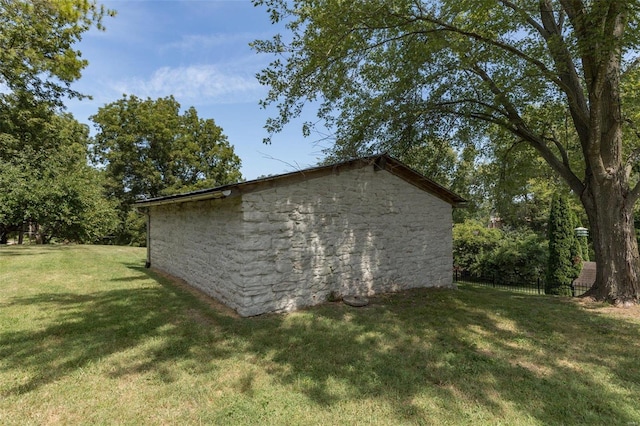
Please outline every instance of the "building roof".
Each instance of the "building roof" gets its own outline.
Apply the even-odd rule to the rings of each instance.
[[[320,166],[279,175],[248,181],[220,186],[219,187],[136,201],[136,207],[147,207],[161,205],[222,198],[274,187],[315,178],[339,173],[343,171],[371,166],[377,171],[384,170],[400,178],[422,190],[439,198],[455,207],[461,207],[467,202],[463,198],[407,166],[401,162],[386,154],[360,158],[330,165]]]

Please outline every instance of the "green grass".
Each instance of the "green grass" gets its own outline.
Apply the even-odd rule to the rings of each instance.
[[[593,424],[622,425],[640,424],[640,321],[637,308],[622,311],[569,299],[512,294],[467,285],[457,291],[428,289],[378,297],[366,308],[351,308],[337,302],[291,314],[241,319],[211,307],[206,301],[143,268],[145,249],[94,246],[20,247],[0,247],[0,425],[49,424],[361,424],[506,425]]]

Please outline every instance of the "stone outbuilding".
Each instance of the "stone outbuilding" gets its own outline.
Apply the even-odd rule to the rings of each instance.
[[[147,265],[177,277],[234,309],[242,316],[251,316],[269,312],[283,312],[321,303],[333,297],[352,295],[364,296],[419,287],[452,287],[452,208],[465,203],[462,198],[387,155],[379,155],[210,189],[140,201],[136,208],[147,215]]]

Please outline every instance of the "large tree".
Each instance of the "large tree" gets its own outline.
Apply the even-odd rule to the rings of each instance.
[[[81,242],[95,242],[112,231],[116,220],[114,206],[102,197],[102,174],[88,165],[89,128],[79,123],[68,114],[56,113],[47,102],[38,102],[28,94],[16,95],[0,95],[0,243],[5,243],[9,232],[20,232],[27,224],[38,227],[38,238],[42,243],[54,237]]]
[[[71,116],[57,113],[65,97],[85,97],[70,86],[79,77],[87,62],[74,47],[84,33],[94,26],[101,29],[104,14],[114,15],[92,0],[0,0],[0,117],[0,241],[6,240],[8,232],[22,229],[26,222],[38,224],[42,238],[56,237],[84,241],[94,241],[109,232],[112,222],[111,207],[101,196],[100,173],[87,166],[88,129],[75,121]]]
[[[623,80],[637,74],[638,2],[631,0],[473,0],[395,0],[320,0],[254,0],[256,4],[266,6],[273,22],[285,22],[290,33],[254,43],[256,50],[280,55],[258,78],[271,89],[264,103],[277,103],[280,113],[266,124],[269,131],[279,131],[309,101],[320,102],[319,115],[335,128],[337,143],[385,145],[409,140],[422,141],[437,133],[451,137],[458,131],[483,136],[489,126],[498,126],[533,148],[581,200],[587,214],[598,266],[596,284],[589,293],[598,299],[624,304],[640,301],[639,254],[633,224],[633,210],[640,193],[636,164],[640,153],[636,137],[627,137],[626,129],[635,127],[627,113]],[[569,111],[569,127],[579,144],[580,167],[576,167],[544,116],[534,113],[541,106]],[[492,142],[478,136],[482,144]]]
[[[193,106],[182,113],[178,102],[172,97],[153,99],[141,99],[132,95],[106,105],[91,117],[97,130],[94,140],[94,164],[104,168],[107,178],[107,196],[118,201],[121,220],[120,243],[135,236],[131,228],[135,220],[131,213],[133,202],[143,198],[150,198],[236,182],[241,179],[240,166],[241,162],[219,126],[211,119],[199,118]]]

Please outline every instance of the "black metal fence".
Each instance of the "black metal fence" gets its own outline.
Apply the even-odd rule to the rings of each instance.
[[[545,293],[545,284],[543,278],[539,277],[534,280],[522,280],[504,279],[504,277],[499,277],[495,275],[489,276],[482,276],[474,275],[467,271],[454,270],[454,282],[459,283],[470,283],[504,290],[508,290],[522,293],[544,295]],[[579,296],[586,292],[591,286],[574,282],[572,285],[572,296],[575,297]]]
[[[573,283],[572,286],[572,296],[575,297],[579,296],[583,294],[588,291],[591,287],[591,285],[587,285],[582,283]]]

